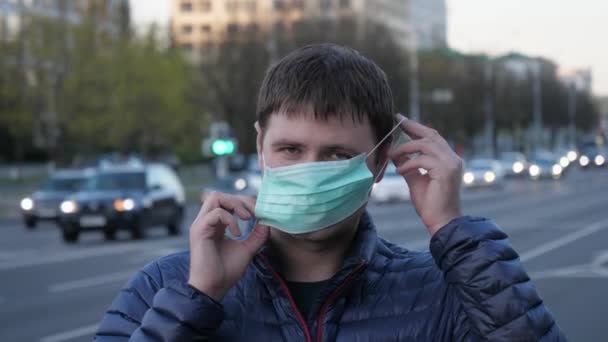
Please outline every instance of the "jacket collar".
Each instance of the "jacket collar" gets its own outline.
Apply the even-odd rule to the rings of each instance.
[[[335,276],[346,273],[356,266],[362,264],[366,264],[370,263],[376,251],[378,236],[372,219],[368,212],[365,210],[360,219],[356,234],[343,262],[341,269]],[[270,246],[264,245],[253,260],[253,264],[260,275],[264,278],[271,277],[271,272],[270,268],[277,270],[276,256]]]

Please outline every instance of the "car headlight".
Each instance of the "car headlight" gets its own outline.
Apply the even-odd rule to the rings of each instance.
[[[512,168],[514,173],[518,174],[522,172],[524,169],[524,164],[521,162],[515,162]]]
[[[588,165],[590,161],[588,157],[586,156],[581,156],[579,160],[579,164],[584,167]]]
[[[115,210],[120,212],[133,210],[135,207],[135,202],[134,200],[130,198],[125,198],[127,199],[116,199],[114,202],[114,206]]]
[[[562,166],[555,164],[552,168],[552,174],[555,176],[557,176],[561,174],[563,170]]]
[[[539,176],[540,172],[540,170],[539,166],[535,165],[532,165],[529,170],[530,176],[535,177]]]
[[[561,157],[559,163],[562,168],[566,168],[570,163],[569,159],[566,157]]]
[[[241,191],[245,189],[247,185],[247,181],[241,177],[234,182],[234,186],[237,191]]]
[[[78,209],[77,203],[75,201],[71,200],[66,200],[68,201],[63,201],[60,206],[60,209],[62,213],[67,214],[75,213]]]
[[[569,151],[567,154],[567,158],[568,158],[570,162],[574,162],[578,157],[578,155],[576,151]]]
[[[20,205],[21,209],[25,211],[29,211],[33,209],[34,207],[34,202],[32,198],[27,197],[23,199],[22,199],[20,203]]]
[[[475,178],[472,172],[466,172],[463,177],[463,180],[465,184],[470,184],[474,182]]]
[[[601,155],[597,155],[595,158],[595,164],[598,166],[602,166],[605,162],[605,158]]]
[[[495,181],[496,177],[495,173],[490,171],[484,173],[484,179],[486,182],[487,183],[491,183]]]

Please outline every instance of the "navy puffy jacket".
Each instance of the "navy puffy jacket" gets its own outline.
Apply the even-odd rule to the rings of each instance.
[[[433,236],[429,253],[408,251],[379,238],[369,216],[365,214],[362,218],[356,238],[342,268],[332,279],[314,304],[309,317],[301,317],[284,281],[274,268],[269,249],[263,249],[250,264],[241,280],[226,294],[221,304],[187,285],[189,266],[189,254],[185,252],[165,257],[149,264],[131,279],[118,295],[104,316],[96,336],[98,342],[124,341],[349,341],[561,341],[565,339],[539,296],[504,234],[489,220],[463,217],[453,221]]]

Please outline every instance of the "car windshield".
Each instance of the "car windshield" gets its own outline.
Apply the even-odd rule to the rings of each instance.
[[[473,170],[484,170],[491,169],[492,167],[491,162],[487,161],[479,160],[474,160],[476,161],[471,161],[469,165],[469,168]]]
[[[88,181],[86,185],[86,190],[140,190],[145,189],[146,184],[144,172],[122,172],[120,173],[105,173],[99,174]]]
[[[69,178],[51,178],[43,185],[42,189],[46,191],[76,191],[82,186],[86,179],[85,177],[71,177]]]
[[[551,166],[555,164],[555,161],[548,159],[538,159],[534,161],[534,163],[540,166]]]
[[[514,162],[519,160],[522,159],[519,153],[504,153],[501,155],[501,159],[504,161]]]

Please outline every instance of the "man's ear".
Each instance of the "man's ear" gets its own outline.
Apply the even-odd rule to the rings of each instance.
[[[389,157],[389,153],[391,148],[391,139],[387,139],[377,150],[378,155],[377,164],[378,172],[375,178],[375,182],[378,183],[382,180],[386,170],[388,164],[392,162]]]
[[[257,134],[256,137],[256,147],[258,159],[259,168],[263,173],[263,169],[264,165],[262,158],[263,148],[263,140],[264,136],[263,131],[258,121],[256,121],[254,125]]]

